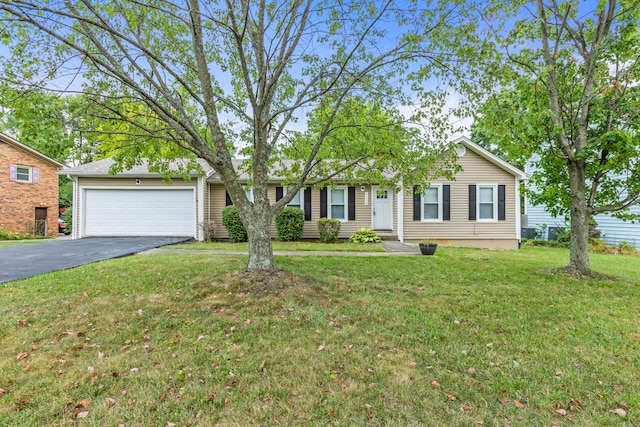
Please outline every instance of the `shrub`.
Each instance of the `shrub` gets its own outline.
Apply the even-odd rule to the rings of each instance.
[[[380,243],[382,240],[372,229],[368,228],[361,228],[353,234],[349,239],[352,243]]]
[[[212,242],[214,239],[215,224],[214,221],[204,221],[199,224],[199,226],[203,233],[203,237],[205,242]]]
[[[39,239],[43,239],[48,236],[40,236],[29,234],[22,234],[20,233],[7,231],[0,229],[0,240],[20,240]]]
[[[244,242],[248,240],[247,232],[241,220],[238,212],[235,206],[231,205],[226,207],[222,210],[222,219],[223,225],[227,230],[229,235],[229,239],[233,242]]]
[[[304,224],[304,212],[302,209],[291,207],[286,207],[275,216],[275,222],[278,239],[281,241],[297,241],[302,237]]]
[[[325,243],[336,243],[340,230],[341,224],[337,219],[320,218],[317,223],[318,230],[320,237],[320,242]]]
[[[66,234],[70,234],[73,228],[73,211],[72,207],[69,207],[63,211],[60,215],[63,220],[66,224],[66,226],[64,232]]]

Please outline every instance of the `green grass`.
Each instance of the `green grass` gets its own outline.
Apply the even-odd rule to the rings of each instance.
[[[245,255],[149,254],[103,262],[0,286],[0,418],[2,426],[80,425],[177,426],[294,426],[476,426],[481,421],[483,426],[639,426],[640,420],[640,291],[638,284],[640,257],[592,254],[592,267],[616,279],[579,281],[551,271],[568,263],[567,250],[528,247],[518,251],[493,251],[440,247],[435,257],[277,257],[278,266],[298,276],[286,288],[270,293],[245,292],[233,272],[244,267]],[[609,410],[626,407],[626,418]],[[556,413],[557,406],[567,411],[567,417]]]
[[[30,240],[26,241],[0,241],[0,247],[13,246],[26,244],[39,243],[40,243],[44,240]]]
[[[347,241],[330,244],[315,242],[282,242],[273,240],[272,245],[274,251],[320,251],[343,252],[388,252],[381,244],[367,243],[352,243]],[[199,242],[193,242],[195,243],[172,245],[168,248],[183,249],[210,250],[227,250],[248,251],[248,243],[214,242],[209,243]]]

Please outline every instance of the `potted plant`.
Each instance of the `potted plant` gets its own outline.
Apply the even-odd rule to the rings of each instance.
[[[437,248],[437,243],[433,241],[429,240],[426,240],[419,243],[419,247],[422,254],[423,255],[434,255],[435,252]]]

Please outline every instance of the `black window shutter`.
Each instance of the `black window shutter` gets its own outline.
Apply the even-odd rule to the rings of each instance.
[[[421,194],[420,194],[418,186],[413,186],[413,221],[417,221],[421,220]]]
[[[311,188],[305,188],[304,191],[304,197],[303,195],[304,203],[304,207],[305,221],[311,221]]]
[[[498,185],[498,220],[506,220],[506,186],[504,185]]]
[[[232,201],[228,192],[226,191],[225,190],[226,196],[226,202],[225,206],[228,206],[233,205]]]
[[[356,217],[356,196],[355,187],[351,186],[349,187],[348,188],[348,220],[351,221],[355,221]]]
[[[276,202],[282,199],[283,197],[283,187],[279,186],[277,186],[276,189]]]
[[[446,184],[442,186],[443,194],[443,220],[450,220],[450,185]]]
[[[469,185],[469,220],[476,220],[476,185]]]
[[[320,189],[320,217],[322,218],[326,218],[327,216],[327,188],[325,187]]]

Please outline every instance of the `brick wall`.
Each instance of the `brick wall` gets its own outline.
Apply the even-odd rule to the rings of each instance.
[[[0,229],[24,234],[27,230],[26,222],[35,220],[35,207],[47,207],[47,220],[49,235],[55,236],[58,232],[57,220],[58,216],[58,179],[56,167],[9,144],[0,141]],[[10,165],[28,166],[39,169],[39,183],[10,181]]]

